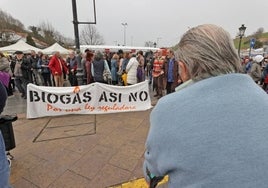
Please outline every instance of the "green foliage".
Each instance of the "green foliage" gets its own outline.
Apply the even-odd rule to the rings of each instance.
[[[31,45],[36,47],[36,45],[33,39],[32,38],[32,37],[29,33],[26,38],[26,43],[30,44]]]

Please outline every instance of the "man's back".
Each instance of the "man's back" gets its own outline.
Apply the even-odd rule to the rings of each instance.
[[[151,117],[151,126],[146,145],[149,152],[145,154],[146,164],[155,175],[164,174],[168,174],[170,178],[169,186],[173,188],[178,187],[207,187],[205,188],[238,187],[267,187],[268,183],[268,141],[267,137],[268,133],[268,127],[266,114],[268,110],[268,101],[267,94],[252,81],[249,76],[238,74],[230,74],[226,75],[214,77],[197,82],[179,91],[165,97],[159,102],[153,111]],[[159,114],[169,111],[167,116],[159,116]]]

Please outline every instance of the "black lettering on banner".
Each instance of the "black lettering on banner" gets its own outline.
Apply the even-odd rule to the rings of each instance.
[[[139,99],[142,101],[146,101],[148,98],[148,93],[144,91],[141,91],[139,95]]]
[[[83,102],[90,102],[91,100],[91,93],[90,92],[86,92],[84,93],[83,94],[83,98],[84,96]]]
[[[105,92],[103,92],[100,97],[99,100],[99,102],[102,102],[104,99],[104,102],[107,102],[107,97]]]
[[[130,92],[129,98],[129,102],[132,102],[132,100],[136,102],[137,100],[137,92],[133,93],[135,94],[131,93]]]
[[[64,104],[69,104],[71,102],[71,98],[70,95],[60,95],[60,101]]]
[[[81,99],[79,93],[76,93],[75,98],[74,96],[72,104],[74,104],[78,102],[79,103],[81,103]]]
[[[29,91],[30,95],[30,102],[36,102],[40,101],[40,98],[37,91]]]
[[[57,96],[59,95],[49,93],[47,96],[47,101],[52,104],[57,102],[59,97]],[[54,102],[53,99],[53,95],[54,97]]]
[[[133,102],[135,102],[139,99],[141,101],[146,101],[148,98],[148,93],[145,91],[141,91],[138,95],[138,92],[132,93],[130,93],[129,98],[129,102],[135,101]]]

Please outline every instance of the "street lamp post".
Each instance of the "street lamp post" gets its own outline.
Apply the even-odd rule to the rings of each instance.
[[[121,23],[124,28],[124,46],[126,46],[126,27],[129,25],[126,23]]]
[[[239,26],[239,39],[238,54],[239,58],[240,56],[240,51],[242,38],[244,35],[246,28],[243,23],[240,28]]]

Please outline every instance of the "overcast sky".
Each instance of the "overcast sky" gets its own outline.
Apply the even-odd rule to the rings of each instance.
[[[224,27],[234,38],[237,33],[239,28],[243,23],[247,27],[246,31],[246,35],[250,35],[262,26],[268,32],[268,23],[267,19],[268,13],[268,0],[262,0],[249,1],[241,0],[96,0],[97,22],[96,26],[99,32],[104,38],[106,45],[123,44],[124,38],[124,28],[120,23],[127,23],[126,34],[126,41],[127,45],[140,46],[144,46],[145,41],[149,41],[158,42],[160,47],[164,46],[167,47],[177,44],[181,36],[188,28],[207,23],[215,24]],[[15,18],[20,20],[24,24],[26,28],[31,25],[37,26],[43,21],[51,23],[55,29],[67,37],[74,38],[74,31],[72,22],[73,18],[72,7],[72,0],[0,0],[0,8],[10,14]],[[93,0],[77,0],[78,18],[79,21],[93,21]],[[80,31],[84,26],[79,26]]]

